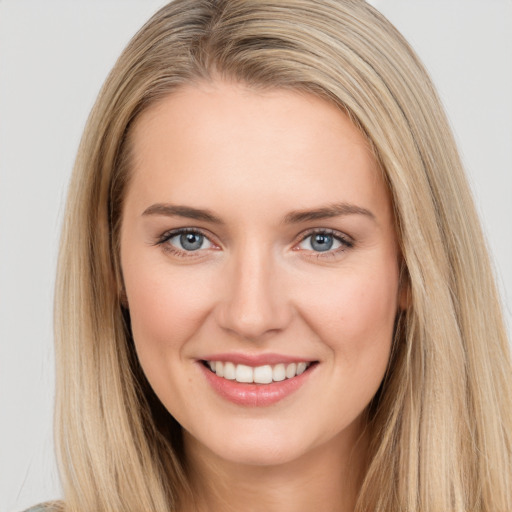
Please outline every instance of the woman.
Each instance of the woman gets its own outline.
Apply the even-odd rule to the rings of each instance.
[[[176,1],[159,11],[132,40],[107,80],[87,125],[69,192],[57,286],[56,329],[58,361],[57,436],[64,493],[63,510],[238,510],[311,509],[313,504],[327,510],[512,510],[510,458],[510,366],[507,342],[483,240],[453,140],[430,80],[406,42],[374,9],[360,1]]]

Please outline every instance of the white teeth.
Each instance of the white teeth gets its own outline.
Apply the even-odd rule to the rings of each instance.
[[[273,371],[271,365],[267,365],[254,368],[254,383],[266,384],[271,383],[273,379]]]
[[[287,378],[291,378],[295,376],[297,367],[296,363],[290,363],[286,368],[286,376]]]
[[[285,380],[286,376],[285,368],[284,364],[278,364],[273,368],[272,373],[272,380],[277,381],[281,381]]]
[[[297,371],[297,375],[299,375],[303,373],[305,371],[307,367],[306,363],[302,362],[300,362],[299,364],[298,362],[296,373]]]
[[[225,362],[224,365],[224,378],[230,380],[235,380],[236,376],[236,370],[235,365],[231,362]]]
[[[302,374],[312,364],[304,362],[292,363],[287,365],[280,363],[273,366],[269,365],[258,366],[254,368],[246,365],[240,364],[237,365],[229,361],[225,362],[219,361],[206,361],[208,366],[217,376],[222,377],[228,380],[235,380],[241,383],[247,383],[268,384],[272,382],[279,382]]]
[[[253,381],[253,368],[245,365],[240,364],[236,366],[236,381],[242,383],[252,383]]]

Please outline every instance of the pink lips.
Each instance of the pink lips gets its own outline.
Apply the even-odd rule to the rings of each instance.
[[[257,407],[269,406],[278,402],[298,390],[307,380],[314,369],[317,365],[311,365],[303,374],[278,382],[274,382],[267,384],[256,384],[242,383],[232,380],[228,380],[218,376],[201,362],[197,361],[205,377],[214,390],[222,397],[235,404],[244,406]],[[204,358],[210,361],[230,361],[236,364],[243,364],[254,367],[265,365],[273,365],[281,363],[289,363],[308,360],[293,358],[276,354],[267,354],[258,356],[234,354],[216,354]]]

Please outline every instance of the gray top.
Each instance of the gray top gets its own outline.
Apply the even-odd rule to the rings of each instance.
[[[51,512],[52,508],[51,506],[42,504],[40,504],[23,511],[26,512]]]

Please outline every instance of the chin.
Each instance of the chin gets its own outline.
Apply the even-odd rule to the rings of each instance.
[[[240,446],[230,447],[230,451],[215,454],[219,457],[230,463],[245,466],[258,466],[265,467],[278,466],[296,461],[304,454],[304,449],[299,451],[292,448],[280,446],[260,446],[254,444],[251,446]]]
[[[203,441],[199,436],[195,438],[189,433],[185,442],[198,452],[206,448],[215,459],[219,459],[233,464],[253,466],[276,466],[292,462],[302,457],[316,445],[315,441],[303,435],[304,431],[291,432],[289,428],[279,428],[268,426],[264,422],[253,429],[249,428],[231,428],[228,435],[224,432],[221,436],[212,435],[212,431]]]

